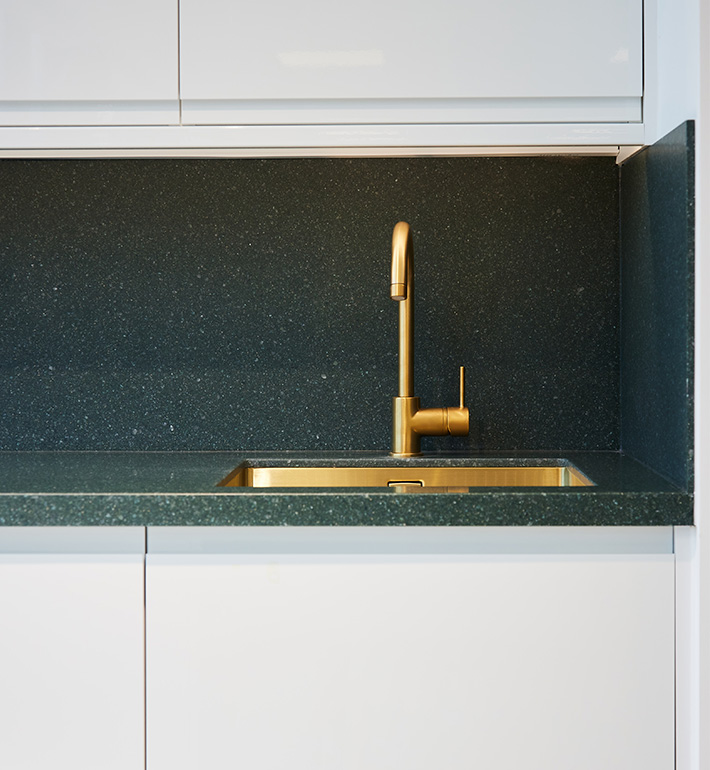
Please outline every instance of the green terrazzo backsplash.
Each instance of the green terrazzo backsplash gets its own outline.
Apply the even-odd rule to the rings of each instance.
[[[194,160],[5,160],[0,162],[0,326],[0,450],[191,450],[388,449],[392,399],[397,389],[397,306],[388,296],[391,232],[398,219],[410,222],[415,237],[415,391],[425,407],[456,404],[458,364],[467,366],[470,437],[424,439],[424,449],[500,450],[619,449],[619,172],[613,157]]]
[[[694,357],[693,353],[695,212],[694,207],[694,125],[691,121],[680,126],[658,142],[635,155],[622,166],[620,206],[622,296],[621,335],[621,449],[682,487],[693,491],[693,415]]]

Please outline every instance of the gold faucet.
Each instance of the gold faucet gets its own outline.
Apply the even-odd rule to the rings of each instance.
[[[413,307],[413,245],[410,227],[406,222],[398,222],[393,230],[390,297],[399,302],[399,395],[393,399],[392,455],[400,457],[421,455],[420,440],[421,435],[467,435],[469,431],[469,411],[464,405],[464,366],[460,367],[460,402],[458,407],[420,409],[420,398],[413,396],[413,350],[414,346]]]

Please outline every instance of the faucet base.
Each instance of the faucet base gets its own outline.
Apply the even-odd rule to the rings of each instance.
[[[406,457],[421,455],[421,442],[420,437],[412,428],[412,422],[415,414],[419,411],[420,401],[419,397],[393,397],[392,447],[391,456]]]

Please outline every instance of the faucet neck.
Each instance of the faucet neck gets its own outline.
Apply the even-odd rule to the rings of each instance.
[[[405,222],[398,222],[394,229],[392,239],[392,248],[391,283],[390,292],[391,298],[399,302],[399,397],[409,398],[414,396],[413,374],[414,326],[413,289],[414,285],[413,266],[413,244],[410,226]]]
[[[413,281],[408,281],[409,294],[406,300],[401,301],[399,309],[399,397],[414,397],[413,371],[414,326],[413,309],[413,299],[412,295]]]

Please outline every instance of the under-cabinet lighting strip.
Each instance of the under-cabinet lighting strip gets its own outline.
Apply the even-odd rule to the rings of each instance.
[[[570,155],[581,156],[615,156],[620,162],[641,149],[640,145],[626,146],[610,145],[582,146],[494,146],[424,147],[344,147],[242,148],[234,147],[222,148],[216,147],[194,148],[131,148],[71,149],[64,148],[46,149],[0,149],[0,158],[106,158],[258,158],[281,157],[301,158],[310,157],[348,158],[361,157],[379,157],[486,156],[490,157]]]

